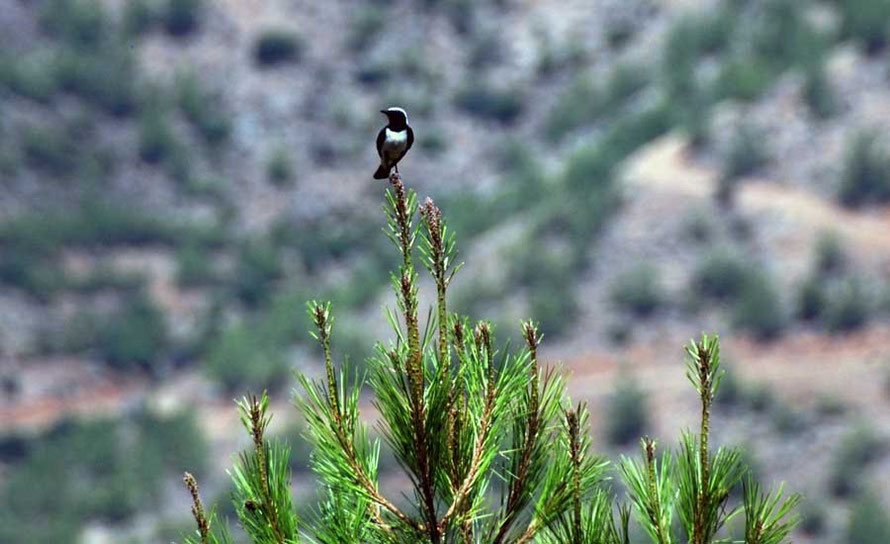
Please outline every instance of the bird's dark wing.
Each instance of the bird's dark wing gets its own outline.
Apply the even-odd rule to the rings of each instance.
[[[381,154],[383,143],[384,145],[385,138],[386,126],[379,131],[376,140],[376,147],[378,155],[382,157],[382,152]],[[410,135],[409,140],[410,142]]]
[[[414,134],[412,129],[410,126],[406,126],[407,134],[407,143],[405,151],[407,154],[407,152],[412,146],[414,142]]]

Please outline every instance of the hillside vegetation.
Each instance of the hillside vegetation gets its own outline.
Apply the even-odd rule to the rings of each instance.
[[[459,238],[467,266],[452,288],[454,309],[475,319],[489,316],[502,338],[519,342],[515,324],[532,315],[546,339],[541,359],[563,362],[583,385],[572,396],[591,400],[592,427],[616,453],[646,432],[668,436],[691,420],[682,394],[659,390],[671,349],[706,330],[730,339],[725,351],[736,382],[727,410],[726,443],[750,440],[767,479],[783,478],[806,495],[797,542],[841,543],[865,530],[867,514],[890,504],[886,379],[890,343],[890,3],[886,0],[734,0],[656,1],[376,0],[365,2],[158,0],[11,0],[0,12],[0,340],[0,465],[3,498],[24,496],[14,529],[27,542],[74,542],[82,530],[90,542],[106,542],[109,526],[124,527],[134,543],[177,539],[185,498],[172,475],[152,489],[118,490],[74,509],[77,493],[47,494],[26,475],[92,471],[90,451],[53,461],[44,453],[68,443],[114,442],[115,432],[133,438],[115,454],[127,474],[144,437],[191,424],[207,437],[208,469],[226,466],[234,449],[228,400],[250,389],[285,400],[292,370],[321,371],[303,307],[309,298],[331,300],[339,320],[334,356],[362,366],[377,339],[391,334],[381,313],[391,269],[378,219],[382,186],[370,179],[377,160],[372,144],[386,105],[404,106],[418,139],[400,167],[419,193],[435,197]],[[306,446],[295,421],[273,429],[291,437],[297,474],[307,470]],[[812,443],[825,445],[785,476],[781,460]],[[36,511],[58,512],[59,526],[46,527]],[[221,478],[204,485],[213,495],[229,493]],[[134,515],[137,501],[156,511],[148,520]],[[63,490],[93,483],[91,477],[59,483]],[[814,361],[810,373],[795,370],[804,357]],[[864,392],[844,389],[853,382],[872,388]],[[160,462],[147,447],[145,467]]]

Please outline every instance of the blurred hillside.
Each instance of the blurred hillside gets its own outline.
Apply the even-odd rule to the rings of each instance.
[[[380,306],[393,303],[387,290],[395,260],[382,233],[381,184],[372,180],[380,108],[398,104],[407,110],[418,141],[400,166],[407,183],[441,205],[467,265],[454,280],[459,312],[496,321],[501,341],[510,338],[524,316],[541,320],[548,360],[569,370],[572,395],[590,401],[599,449],[627,452],[644,431],[667,437],[693,420],[694,401],[683,381],[681,344],[704,330],[722,334],[733,372],[727,382],[718,439],[749,446],[765,480],[784,479],[807,496],[799,543],[885,542],[880,513],[890,507],[890,7],[890,0],[394,0],[317,2],[286,0],[6,0],[0,14],[0,494],[0,542],[123,542],[169,542],[188,524],[188,497],[177,480],[183,469],[196,470],[226,507],[225,467],[240,444],[232,397],[268,386],[277,404],[276,423],[301,453],[295,468],[301,491],[314,496],[304,448],[288,397],[293,367],[312,373],[320,364],[303,314],[306,299],[331,299],[337,316],[334,350],[358,363],[387,332]]]

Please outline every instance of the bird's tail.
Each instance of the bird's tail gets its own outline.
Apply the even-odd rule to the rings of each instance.
[[[374,179],[388,179],[391,168],[381,164],[373,175]]]

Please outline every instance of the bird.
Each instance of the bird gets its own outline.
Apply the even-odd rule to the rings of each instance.
[[[387,179],[393,167],[398,174],[397,165],[414,143],[414,134],[412,128],[408,125],[407,114],[404,109],[397,107],[391,107],[380,111],[387,116],[388,122],[378,133],[376,141],[376,148],[381,160],[380,166],[373,175],[374,179]]]

